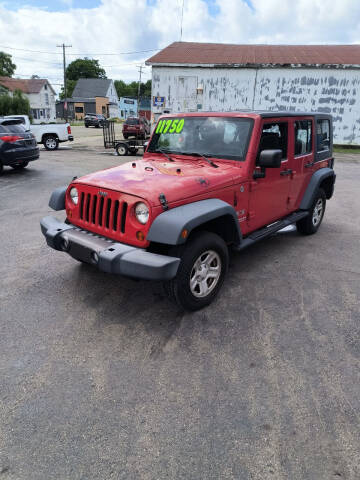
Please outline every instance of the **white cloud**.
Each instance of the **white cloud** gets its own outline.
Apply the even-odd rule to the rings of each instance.
[[[1,44],[11,47],[52,52],[58,54],[39,54],[0,48],[12,54],[17,67],[17,74],[37,74],[48,78],[54,83],[62,83],[61,50],[55,46],[64,42],[73,46],[66,51],[70,53],[93,54],[105,68],[109,78],[121,78],[127,81],[137,79],[137,66],[155,52],[127,55],[119,54],[125,52],[160,48],[180,39],[181,0],[158,1],[151,7],[146,0],[102,0],[100,7],[89,9],[70,9],[64,12],[51,12],[27,6],[15,11],[10,11],[0,4],[0,18]],[[216,0],[220,11],[216,17],[210,16],[205,0],[185,0],[183,27],[183,40],[229,43],[356,43],[360,38],[360,2],[356,0],[344,0],[337,2],[326,0],[252,0],[253,10],[243,0]],[[150,68],[146,68],[144,79],[150,78]],[[108,56],[103,54],[118,52],[117,56]],[[68,55],[68,61],[75,59],[76,55]],[[72,0],[61,0],[70,4]]]

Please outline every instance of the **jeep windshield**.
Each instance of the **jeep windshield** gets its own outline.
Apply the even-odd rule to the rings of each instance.
[[[168,153],[190,155],[202,155],[206,157],[210,157],[235,160],[245,160],[253,124],[253,120],[248,118],[230,117],[199,116],[179,117],[161,118],[156,127],[147,151],[154,153],[162,151]]]

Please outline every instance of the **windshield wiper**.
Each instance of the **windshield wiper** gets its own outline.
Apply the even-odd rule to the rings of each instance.
[[[169,161],[174,162],[174,159],[171,158],[166,151],[161,148],[158,148],[153,152],[157,153],[159,152],[163,154]]]
[[[218,165],[213,162],[213,161],[208,158],[207,154],[201,154],[198,152],[184,152],[185,154],[190,155],[197,156],[202,158],[210,165],[215,168],[218,168]]]

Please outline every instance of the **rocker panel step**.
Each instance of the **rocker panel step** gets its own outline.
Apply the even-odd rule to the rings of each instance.
[[[274,223],[253,232],[248,236],[242,240],[241,244],[237,248],[237,250],[242,250],[258,241],[259,241],[294,223],[306,217],[309,213],[306,211],[300,211],[291,214],[288,216]]]

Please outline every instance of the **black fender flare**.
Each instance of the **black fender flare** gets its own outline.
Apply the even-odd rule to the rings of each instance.
[[[67,186],[63,186],[58,188],[53,191],[50,197],[49,203],[49,207],[56,211],[64,210],[65,208],[65,197],[66,191],[68,187]]]
[[[329,168],[321,168],[315,172],[312,176],[303,196],[299,209],[306,210],[310,209],[315,197],[316,192],[320,185],[325,179],[333,177],[333,186],[335,182],[336,175],[333,169]]]
[[[234,228],[234,243],[241,244],[242,236],[236,212],[231,205],[219,199],[207,199],[180,206],[166,211],[157,216],[150,227],[147,237],[148,241],[171,245],[175,245],[184,244],[193,229],[212,220],[225,216],[230,218]],[[188,233],[184,238],[181,233],[186,229]]]

